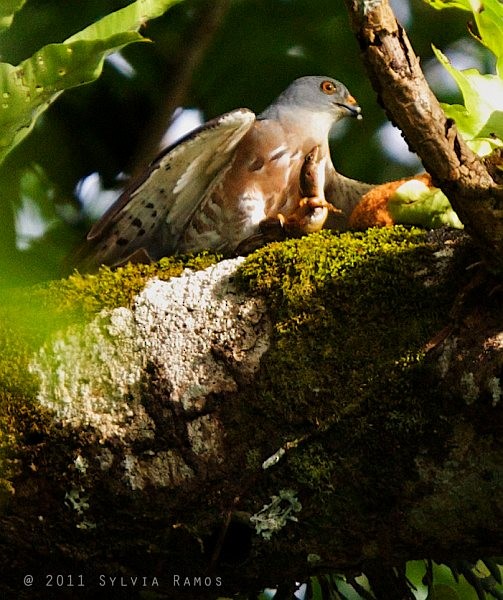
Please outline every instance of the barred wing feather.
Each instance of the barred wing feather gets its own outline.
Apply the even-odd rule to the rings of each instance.
[[[144,175],[130,184],[114,204],[90,230],[85,244],[78,253],[77,264],[85,269],[95,268],[102,263],[114,266],[130,260],[158,259],[175,252],[177,244],[193,214],[197,211],[206,192],[220,174],[231,162],[234,150],[239,142],[252,126],[255,120],[255,114],[247,109],[237,109],[212,120],[190,133],[175,145],[168,148],[154,161]]]

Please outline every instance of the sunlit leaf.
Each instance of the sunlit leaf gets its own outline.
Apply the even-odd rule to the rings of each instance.
[[[26,0],[2,0],[2,2],[0,5],[0,32],[4,29],[8,28],[11,24],[15,13],[21,9],[24,4],[25,4]]]
[[[32,129],[37,119],[64,90],[93,81],[100,75],[106,56],[133,42],[146,40],[137,31],[146,20],[160,15],[168,8],[181,0],[138,0],[132,4],[105,17],[59,44],[50,44],[42,48],[31,57],[16,66],[6,63],[0,63],[0,162]]]
[[[452,587],[448,585],[444,584],[435,584],[431,588],[426,600],[459,600],[459,596],[456,590]]]
[[[417,225],[429,228],[436,228],[445,225],[456,228],[463,228],[463,225],[452,208],[449,201],[442,191],[437,188],[430,188],[422,182],[417,180],[410,180],[399,187],[389,201],[388,208],[395,223]]]
[[[496,56],[498,60],[497,65],[498,73],[501,77],[503,73],[501,68],[503,56],[503,4],[498,0],[471,0],[473,14],[479,33],[481,42]]]
[[[498,75],[503,77],[503,4],[498,0],[423,0],[434,8],[440,10],[447,8],[458,8],[472,13],[478,30],[478,35],[474,34],[497,58],[497,71]]]
[[[78,41],[68,44],[51,44],[42,48],[39,52],[16,67],[7,63],[0,63],[0,161],[30,132],[41,113],[66,89],[87,83],[97,78],[101,71],[104,59],[108,53],[121,48],[126,44],[144,39],[137,32],[125,32],[103,40],[92,41]]]
[[[446,57],[440,50],[433,48],[437,58],[453,78],[462,92],[464,102],[464,106],[443,104],[442,106],[447,116],[455,120],[457,126],[463,136],[474,151],[481,155],[487,154],[495,148],[503,146],[503,80],[494,75],[481,75],[476,69],[469,69],[461,71],[454,68]]]
[[[448,8],[456,8],[468,11],[469,12],[472,10],[470,0],[423,0],[428,4],[434,8],[438,10],[442,10]]]
[[[180,0],[138,0],[124,8],[104,16],[103,18],[67,39],[64,43],[68,43],[80,40],[89,40],[102,39],[108,37],[113,33],[126,30],[137,30],[149,20],[161,16],[169,7],[182,1]]]

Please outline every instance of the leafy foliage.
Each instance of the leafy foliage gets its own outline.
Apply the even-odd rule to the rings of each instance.
[[[496,56],[496,75],[482,75],[475,69],[458,70],[452,66],[448,59],[441,51],[434,47],[435,55],[455,81],[463,95],[464,105],[452,104],[443,104],[444,112],[455,121],[460,131],[473,151],[484,157],[497,147],[503,147],[503,4],[498,0],[425,0],[438,9],[453,7],[472,12],[478,31],[474,36]]]
[[[431,189],[422,182],[415,180],[410,180],[399,187],[390,199],[388,207],[395,222],[417,225],[429,228],[436,228],[444,225],[456,228],[464,228],[447,198],[440,189],[436,188]]]
[[[5,0],[0,7],[0,31],[10,26],[14,17],[15,12],[21,9],[24,4],[27,0]]]
[[[95,80],[101,73],[105,56],[132,42],[141,41],[145,39],[136,31],[146,18],[152,18],[160,15],[177,0],[138,0],[132,4],[107,16],[78,33],[73,35],[61,44],[47,44],[31,57],[14,66],[8,63],[0,63],[0,95],[1,99],[0,122],[0,162],[31,130],[39,117],[64,90]],[[5,18],[12,20],[12,14]],[[16,8],[20,8],[19,2]]]
[[[472,13],[480,35],[479,40],[482,43],[496,56],[497,60],[496,70],[499,77],[503,76],[503,8],[499,0],[424,0],[432,6],[439,10],[452,7],[467,11]]]

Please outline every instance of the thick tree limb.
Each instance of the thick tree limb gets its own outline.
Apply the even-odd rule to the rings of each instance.
[[[130,306],[104,310],[87,324],[74,325],[57,333],[30,358],[41,422],[36,438],[24,440],[12,468],[12,496],[2,491],[0,554],[5,574],[0,586],[5,597],[19,593],[24,573],[36,576],[29,598],[46,598],[46,573],[82,574],[87,587],[78,590],[80,599],[95,598],[103,577],[124,576],[128,598],[136,597],[130,577],[147,578],[146,591],[160,592],[164,598],[210,598],[305,580],[312,574],[343,571],[350,575],[366,569],[376,578],[381,564],[392,566],[412,558],[494,555],[501,549],[503,496],[501,366],[503,352],[501,303],[484,295],[476,317],[450,322],[449,309],[470,258],[470,249],[456,233],[452,239],[436,236],[414,247],[415,234],[382,230],[363,236],[315,236],[261,251],[251,264],[238,259],[166,281],[152,280]]]
[[[406,33],[397,21],[387,0],[346,0],[351,22],[362,52],[362,56],[373,86],[391,121],[400,128],[411,149],[418,154],[434,181],[445,193],[464,224],[482,249],[489,265],[501,273],[503,269],[503,189],[492,179],[483,162],[467,146],[461,137],[454,122],[446,117],[426,81]]]

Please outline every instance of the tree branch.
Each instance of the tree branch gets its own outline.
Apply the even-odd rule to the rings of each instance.
[[[0,425],[37,433],[11,435],[11,493],[0,487],[2,502],[0,556],[6,574],[0,584],[4,596],[15,595],[24,572],[35,574],[37,585],[29,597],[44,598],[44,572],[82,572],[88,586],[78,598],[94,598],[99,575],[157,578],[168,599],[178,592],[172,576],[208,577],[209,585],[190,589],[190,598],[207,598],[306,580],[310,575],[341,571],[354,576],[367,567],[377,577],[376,562],[392,567],[416,557],[490,556],[497,553],[502,533],[503,481],[499,475],[502,468],[501,339],[502,305],[484,293],[476,324],[439,337],[437,332],[450,324],[449,309],[460,288],[471,251],[465,236],[451,231],[451,238],[382,228],[365,234],[330,236],[326,233],[265,248],[246,260],[236,259],[165,281],[154,279],[128,305],[102,311],[88,321],[58,331],[28,359],[33,380],[26,388],[27,396],[17,414],[4,398],[6,418]],[[140,272],[131,267],[75,281],[84,305],[102,291],[110,299],[110,279],[127,296],[128,275],[136,287]]]
[[[460,135],[454,122],[446,117],[426,81],[406,33],[397,21],[387,0],[345,0],[350,16],[351,22],[362,52],[363,59],[373,86],[391,121],[400,128],[412,151],[417,153],[436,184],[445,193],[467,229],[477,242],[490,266],[501,273],[503,269],[503,189],[494,182],[482,161],[470,150]]]

